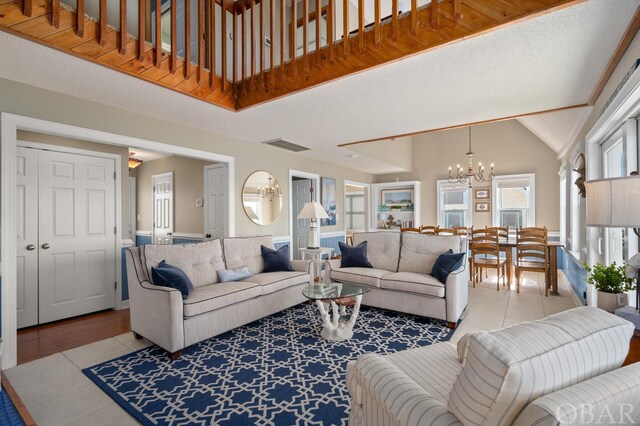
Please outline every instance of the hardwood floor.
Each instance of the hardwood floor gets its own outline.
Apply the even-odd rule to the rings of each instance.
[[[631,340],[630,345],[630,349],[627,357],[623,365],[631,364],[636,362],[640,362],[640,331],[636,330]]]
[[[17,363],[21,364],[60,352],[126,333],[131,331],[129,309],[114,311],[110,310],[94,313],[39,326],[19,330],[17,338],[18,346]]]

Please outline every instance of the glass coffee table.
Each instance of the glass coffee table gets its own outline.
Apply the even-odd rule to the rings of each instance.
[[[353,335],[353,327],[358,316],[361,303],[362,295],[370,291],[366,287],[353,284],[341,283],[336,283],[326,284],[315,284],[305,287],[302,291],[303,295],[310,300],[314,300],[319,309],[324,326],[321,335],[324,339],[334,341],[341,341],[350,339]],[[346,306],[354,306],[349,319],[341,318],[341,316],[346,316]]]

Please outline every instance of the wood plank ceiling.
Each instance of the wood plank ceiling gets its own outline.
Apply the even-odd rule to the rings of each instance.
[[[150,2],[155,2],[155,11],[161,8],[161,0],[138,0],[139,17],[136,37],[116,29],[106,23],[106,0],[99,0],[99,16],[94,19],[85,16],[85,0],[77,0],[77,10],[61,6],[60,0],[0,0],[0,29],[52,48],[230,110],[237,111],[349,75],[436,48],[579,3],[584,0],[461,0],[433,1],[419,8],[416,0],[412,0],[410,12],[398,14],[398,0],[392,0],[392,14],[386,18],[381,17],[381,0],[373,0],[374,22],[365,25],[365,0],[358,0],[357,14],[358,28],[349,32],[349,0],[302,0],[301,5],[291,11],[291,22],[302,28],[302,52],[295,55],[289,46],[299,46],[292,24],[279,25],[285,20],[286,0],[263,0],[271,6],[265,12],[257,0],[214,0],[224,8],[212,7],[212,0],[184,0],[185,7],[197,7],[197,22],[190,22],[190,13],[184,14],[184,38],[190,40],[193,31],[197,36],[195,56],[191,51],[191,43],[186,43],[183,50],[184,56],[193,58],[189,65],[177,55],[176,0],[171,0],[170,23],[171,40],[169,52],[162,49],[160,14],[150,12]],[[326,44],[320,46],[320,26],[315,26],[315,46],[309,43],[310,22],[315,22],[319,8],[326,21]],[[126,28],[126,0],[120,0],[119,28]],[[346,41],[332,39],[336,27],[349,34]],[[339,23],[335,18],[335,2],[342,2],[344,12]],[[223,11],[233,25],[227,25],[227,19],[218,19],[220,28],[216,28],[216,13]],[[273,48],[263,50],[265,35]],[[228,37],[235,41],[230,49],[224,41]],[[155,36],[151,35],[151,17],[154,21]],[[265,56],[275,66],[267,68]],[[216,44],[222,49],[217,56]],[[251,60],[242,61],[249,53]],[[212,74],[211,68],[222,70]]]

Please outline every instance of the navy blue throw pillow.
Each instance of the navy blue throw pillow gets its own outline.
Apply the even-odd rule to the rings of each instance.
[[[441,283],[445,284],[447,278],[450,273],[456,270],[461,266],[464,259],[465,253],[455,253],[450,249],[449,251],[440,255],[434,264],[430,275],[438,279]]]
[[[168,264],[163,260],[159,263],[158,267],[152,267],[152,279],[154,284],[159,286],[175,288],[181,292],[183,300],[186,300],[193,287],[192,283],[184,271],[175,266]]]
[[[338,243],[341,254],[341,267],[353,267],[374,268],[368,260],[366,252],[367,245],[367,241],[365,241],[354,247],[340,242]]]
[[[289,257],[289,246],[285,245],[276,250],[271,249],[261,244],[261,251],[264,262],[264,268],[263,272],[270,272],[293,271]]]

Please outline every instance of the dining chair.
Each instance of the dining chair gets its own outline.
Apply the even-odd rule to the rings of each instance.
[[[508,241],[508,235],[509,231],[508,227],[491,227],[487,226],[486,229],[495,229],[498,233],[498,237],[500,243]],[[502,246],[500,249],[501,256],[503,259],[507,259],[507,255],[506,250],[512,250],[512,248]],[[512,265],[507,264],[506,268],[510,268]],[[485,277],[488,276],[485,270]]]
[[[456,230],[456,235],[463,236],[468,236],[468,228],[466,227],[465,227],[460,226],[452,228]]]
[[[437,236],[438,235],[458,235],[456,229],[452,228],[436,228],[435,232]]]
[[[420,233],[420,229],[418,228],[413,227],[409,227],[405,228],[401,227],[400,230],[400,232],[411,232]]]
[[[471,254],[470,258],[472,274],[472,284],[474,288],[476,283],[482,276],[482,269],[496,269],[497,277],[497,290],[500,291],[500,278],[502,275],[504,287],[506,284],[506,260],[500,257],[499,248],[499,239],[497,229],[483,229],[471,230]]]
[[[424,234],[435,235],[436,235],[436,230],[439,228],[436,226],[421,226],[420,229],[420,233]]]
[[[548,240],[548,234],[546,226],[542,228],[536,227],[522,228],[517,230],[516,239],[516,289],[519,294],[522,275],[525,271],[544,273],[545,296],[548,296],[549,288],[549,262],[547,246]]]

